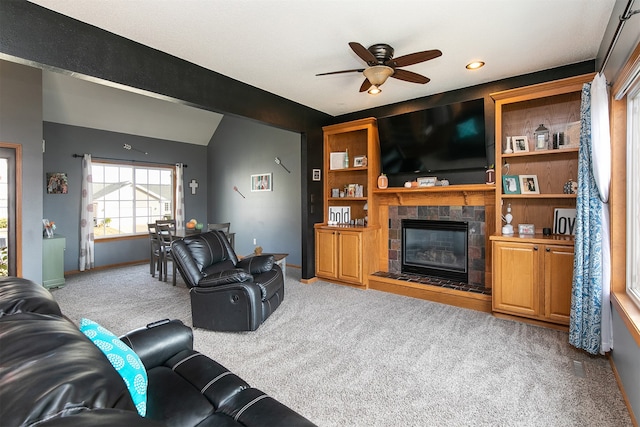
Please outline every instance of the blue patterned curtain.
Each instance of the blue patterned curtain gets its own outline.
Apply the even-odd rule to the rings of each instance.
[[[606,83],[603,76],[597,76],[593,85],[598,92],[596,105],[592,104],[592,83],[585,84],[582,91],[581,112],[581,127],[578,169],[578,190],[576,206],[576,224],[574,270],[570,322],[569,343],[592,354],[600,354],[610,350],[612,345],[609,293],[609,240],[607,199],[610,176],[610,144],[608,130],[608,112],[606,90]],[[605,105],[603,111],[602,100],[603,96]],[[592,116],[592,106],[595,111]],[[603,116],[606,124],[602,123]]]

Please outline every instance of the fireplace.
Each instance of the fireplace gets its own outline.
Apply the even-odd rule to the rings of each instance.
[[[401,271],[405,273],[414,273],[428,276],[432,276],[467,283],[469,274],[468,265],[468,234],[469,222],[415,219],[401,219],[401,245],[402,250]]]

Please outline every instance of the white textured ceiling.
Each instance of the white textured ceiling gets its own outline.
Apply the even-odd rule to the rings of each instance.
[[[615,0],[216,0],[30,0],[35,3],[299,103],[332,115],[339,115],[592,59],[597,55]],[[428,76],[432,82],[423,85],[390,79],[382,86],[382,93],[376,96],[357,92],[364,78],[358,72],[317,77],[317,73],[359,68],[365,64],[347,45],[352,40],[367,46],[377,43],[388,43],[394,48],[396,57],[422,50],[440,49],[444,55],[430,61],[403,68]],[[473,60],[484,60],[487,65],[480,70],[468,71],[464,65]],[[51,97],[54,89],[47,87]]]

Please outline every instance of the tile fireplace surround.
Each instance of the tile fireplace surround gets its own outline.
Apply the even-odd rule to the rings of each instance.
[[[464,184],[445,187],[417,188],[394,188],[374,190],[374,208],[372,212],[377,223],[381,225],[378,258],[378,271],[370,275],[370,283],[373,289],[384,290],[433,300],[490,312],[490,300],[492,279],[491,272],[491,246],[488,238],[495,232],[495,185],[475,184]],[[469,245],[469,283],[458,283],[450,280],[436,279],[426,276],[422,277],[401,272],[401,219],[426,219],[464,221],[469,223],[468,241]],[[474,300],[469,307],[466,302],[452,301],[449,296],[440,296],[433,290],[422,288],[422,284],[430,284],[440,288],[444,288],[484,295],[490,297],[476,305]]]

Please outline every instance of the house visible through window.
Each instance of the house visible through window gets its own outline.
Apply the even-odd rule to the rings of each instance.
[[[93,161],[92,166],[94,214],[94,234],[96,238],[124,236],[148,232],[147,224],[152,223],[159,219],[173,218],[174,195],[173,186],[174,167],[153,167],[121,164],[103,163]]]
[[[627,194],[627,276],[627,292],[640,308],[640,202],[640,181],[638,177],[640,173],[640,76],[635,80],[635,85],[630,91],[627,97]]]

